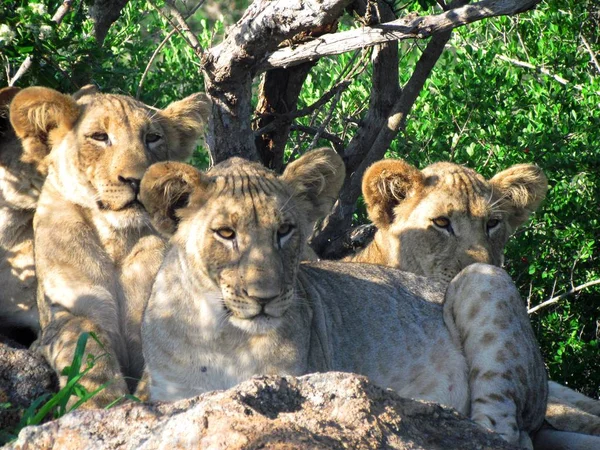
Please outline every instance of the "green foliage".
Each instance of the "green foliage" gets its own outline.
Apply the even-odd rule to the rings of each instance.
[[[105,348],[95,334],[86,332],[81,334],[78,339],[72,363],[63,369],[61,374],[67,377],[66,385],[54,395],[46,394],[38,398],[23,412],[19,424],[12,430],[1,430],[0,435],[0,444],[4,444],[16,438],[21,429],[27,426],[39,424],[49,419],[56,419],[78,408],[106,388],[111,382],[107,382],[91,392],[88,392],[85,387],[80,384],[80,380],[93,368],[99,359],[109,357],[108,352],[98,356],[90,354],[85,355],[85,349],[90,336],[101,348]],[[6,403],[0,406],[4,409],[11,409],[12,405]],[[118,399],[106,408],[109,408],[123,400]],[[127,398],[139,401],[133,396],[127,396]],[[77,399],[73,404],[72,398]]]

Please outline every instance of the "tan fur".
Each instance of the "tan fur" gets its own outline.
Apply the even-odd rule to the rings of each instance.
[[[156,111],[129,97],[106,94],[83,95],[76,100],[45,88],[29,88],[20,92],[11,103],[11,119],[18,135],[36,150],[28,155],[48,168],[48,175],[39,198],[34,220],[35,260],[38,279],[38,302],[42,332],[36,345],[59,374],[71,362],[78,337],[83,332],[94,332],[102,345],[90,338],[86,352],[98,357],[95,367],[80,383],[90,392],[108,381],[108,387],[83,406],[102,406],[131,391],[140,377],[143,366],[140,337],[141,315],[162,256],[164,241],[150,225],[147,214],[137,200],[139,185],[144,172],[151,163],[168,159],[184,159],[190,156],[195,141],[201,132],[209,100],[201,93],[172,104],[163,111]],[[41,134],[40,127],[49,127],[50,131]]]
[[[477,262],[501,265],[505,245],[515,229],[526,221],[531,213],[537,209],[544,198],[547,190],[547,180],[539,167],[527,164],[516,165],[497,174],[488,181],[471,169],[452,163],[435,163],[421,171],[401,160],[384,160],[371,165],[363,179],[363,193],[370,218],[378,227],[374,240],[361,252],[345,259],[385,265],[448,282],[468,265]],[[552,381],[549,386],[552,401],[548,403],[547,421],[558,429],[600,435],[600,403]],[[448,218],[453,229],[441,229],[432,220],[440,217]],[[498,224],[490,229],[486,225],[490,219],[500,220]],[[574,406],[581,408],[585,412],[578,415]]]
[[[504,246],[515,229],[525,221],[544,199],[547,189],[547,180],[540,168],[529,164],[517,165],[499,173],[488,181],[471,169],[456,164],[443,162],[431,165],[421,171],[401,160],[383,160],[372,165],[367,171],[363,179],[363,192],[369,216],[378,229],[371,244],[361,252],[346,259],[354,261],[382,264],[448,282],[467,265],[476,262],[498,265],[502,263]],[[436,225],[433,219],[444,218],[449,221],[449,228],[443,228]]]
[[[0,89],[0,254],[0,284],[2,288],[0,295],[0,332],[8,332],[13,328],[26,328],[36,333],[39,331],[39,320],[36,301],[36,284],[33,250],[33,217],[40,191],[46,175],[45,165],[39,160],[30,158],[38,149],[46,146],[45,135],[52,131],[52,125],[39,114],[35,119],[38,123],[42,122],[43,128],[38,127],[36,133],[23,137],[23,144],[10,123],[11,117],[17,124],[17,131],[22,132],[18,118],[22,116],[22,111],[13,108],[13,115],[9,114],[10,103],[19,92],[19,88],[9,87]],[[85,86],[72,97],[81,97],[91,90],[90,86]]]
[[[215,389],[225,389],[256,374],[302,374],[316,371],[339,370],[365,374],[379,385],[395,389],[401,395],[434,401],[452,406],[516,444],[530,445],[528,434],[541,426],[546,399],[544,366],[525,309],[513,283],[502,269],[482,264],[470,266],[451,282],[443,307],[444,285],[394,269],[370,265],[324,262],[298,263],[312,220],[330,209],[343,180],[344,168],[340,157],[334,151],[323,149],[310,152],[288,167],[281,177],[257,164],[234,159],[219,165],[206,174],[182,164],[164,163],[152,166],[143,178],[140,198],[161,229],[174,231],[143,318],[142,337],[151,400],[175,400]]]

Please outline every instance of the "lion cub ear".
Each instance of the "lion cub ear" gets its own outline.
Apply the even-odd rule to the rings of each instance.
[[[93,84],[89,84],[82,87],[77,91],[70,96],[76,101],[85,96],[94,95],[99,94],[100,92],[98,88],[94,85]]]
[[[10,105],[10,120],[16,134],[21,140],[23,151],[22,161],[26,163],[40,164],[50,151],[49,134],[56,129],[71,129],[78,118],[80,113],[79,107],[73,98],[48,88],[40,87],[31,87],[22,90],[15,96]]]
[[[536,210],[544,199],[548,189],[548,181],[544,173],[538,166],[531,164],[518,164],[495,175],[490,181],[491,186],[495,192],[500,194],[500,200],[503,205],[503,209],[507,209],[509,213],[509,223],[513,230],[522,224],[529,218],[530,214]]]
[[[424,183],[424,176],[417,168],[400,159],[389,159],[376,162],[367,169],[362,181],[362,191],[370,220],[379,228],[385,229],[394,222],[394,208],[410,195],[420,189]]]
[[[336,200],[345,178],[345,167],[342,159],[334,150],[326,148],[319,148],[308,152],[288,165],[281,177],[292,186],[298,198],[307,203],[305,209],[308,215],[308,220],[311,224],[329,213]]]
[[[212,101],[205,93],[196,93],[181,100],[172,103],[160,113],[168,119],[169,123],[173,129],[169,136],[170,147],[172,150],[171,159],[180,160],[186,160],[191,156],[197,142],[209,121],[212,110]]]
[[[190,165],[184,163],[168,161],[152,164],[142,178],[139,197],[141,202],[150,215],[152,223],[159,232],[167,236],[174,234],[182,217],[180,212],[188,206],[194,193],[207,187],[211,183],[210,178]]]

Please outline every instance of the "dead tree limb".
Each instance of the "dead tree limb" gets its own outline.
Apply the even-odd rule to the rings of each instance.
[[[252,160],[259,160],[250,121],[252,111],[251,98],[252,81],[258,72],[258,64],[269,54],[275,51],[282,42],[299,34],[331,23],[337,19],[351,0],[255,0],[250,6],[222,43],[206,51],[203,58],[203,68],[206,90],[213,99],[213,119],[209,127],[207,142],[214,164],[232,156],[239,156]]]
[[[450,9],[442,14],[425,16],[421,17],[412,14],[394,21],[339,33],[325,35],[308,43],[292,48],[285,48],[268,55],[258,68],[259,72],[279,67],[288,67],[309,61],[313,61],[326,56],[331,56],[391,41],[411,39],[422,39],[460,27],[483,19],[520,13],[535,7],[541,0],[484,0],[480,2]]]
[[[556,303],[563,299],[580,291],[587,288],[600,284],[600,280],[596,279],[598,280],[593,280],[578,286],[574,287],[568,291],[560,295],[551,298],[539,304],[532,308],[528,309],[528,313],[532,314],[543,308]]]
[[[309,62],[287,69],[274,69],[265,73],[259,89],[259,99],[255,114],[259,118],[253,125],[257,129],[255,143],[259,154],[264,165],[278,172],[283,170],[283,159],[285,147],[288,140],[292,121],[289,115],[297,110],[297,102],[304,82],[316,62]],[[337,20],[322,27],[315,28],[308,33],[302,33],[285,42],[289,46],[296,45],[305,40],[309,40],[327,33],[335,32],[337,28]],[[268,125],[274,125],[266,131]]]

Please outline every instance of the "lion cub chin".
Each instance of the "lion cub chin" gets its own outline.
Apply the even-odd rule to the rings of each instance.
[[[35,261],[38,280],[38,303],[42,331],[36,345],[59,374],[71,364],[79,336],[85,332],[94,333],[94,338],[88,339],[85,353],[95,356],[95,366],[80,382],[88,392],[99,391],[84,407],[104,406],[130,392],[142,374],[143,364],[140,332],[141,318],[155,275],[162,260],[164,241],[152,226],[138,198],[141,179],[145,170],[154,162],[172,159],[182,160],[190,157],[208,115],[210,102],[204,94],[196,94],[170,105],[165,110],[154,110],[130,97],[95,93],[75,99],[47,88],[33,87],[21,91],[13,99],[10,110],[11,120],[16,133],[27,146],[30,156],[46,162],[48,174],[40,195],[34,220]],[[67,381],[63,375],[61,385]]]
[[[280,177],[258,164],[234,158],[204,173],[182,163],[153,164],[142,180],[140,197],[157,228],[172,236],[143,317],[142,336],[150,400],[174,400],[232,386],[252,376],[263,374],[300,375],[317,371],[339,370],[364,374],[378,385],[395,389],[400,395],[439,402],[454,407],[512,443],[530,444],[528,435],[542,424],[546,404],[547,384],[543,362],[522,301],[512,281],[503,270],[483,263],[469,266],[450,283],[448,289],[418,276],[382,266],[327,262],[299,263],[312,223],[331,209],[344,179],[342,158],[329,149],[311,151],[292,163]]]

